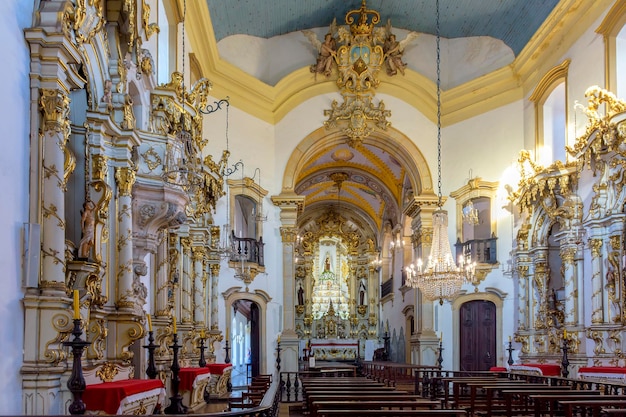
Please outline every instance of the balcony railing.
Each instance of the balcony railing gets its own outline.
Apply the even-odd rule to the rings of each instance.
[[[381,284],[381,298],[386,296],[392,293],[393,289],[393,278],[389,278],[389,279]]]
[[[239,262],[243,259],[245,262],[254,263],[264,268],[264,244],[261,236],[258,241],[253,238],[244,238],[235,236],[234,230],[232,232],[231,240],[233,248],[233,253],[230,258],[230,260]]]
[[[462,242],[458,239],[455,245],[456,251],[456,256],[457,260],[461,256],[479,264],[497,264],[497,238],[492,233],[492,237],[488,239],[475,239]]]

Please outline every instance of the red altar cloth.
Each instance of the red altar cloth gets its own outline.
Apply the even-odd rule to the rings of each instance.
[[[510,369],[512,372],[519,371],[534,371],[544,376],[559,376],[561,372],[561,368],[560,365],[552,364],[542,364],[529,363],[523,364],[511,365]]]
[[[102,410],[109,414],[117,414],[120,405],[124,399],[132,395],[154,390],[162,390],[164,394],[164,386],[160,379],[148,379],[146,380],[132,379],[112,382],[106,382],[98,384],[91,384],[87,385],[82,398],[86,406],[86,409],[91,411]]]
[[[489,369],[492,372],[506,372],[509,370],[505,367],[494,366]]]
[[[192,391],[194,387],[194,383],[198,377],[202,375],[206,375],[205,379],[206,378],[210,377],[210,370],[206,368],[181,368],[179,371],[180,385],[179,387],[181,391]]]
[[[624,367],[595,366],[591,367],[581,367],[578,371],[578,376],[581,378],[596,378],[609,379],[626,380],[626,368]]]
[[[231,364],[211,363],[213,364],[207,364],[206,366],[212,374],[220,375],[223,374],[224,369],[231,367],[232,367],[232,364]]]
[[[626,367],[618,367],[596,366],[593,367],[581,367],[578,372],[581,373],[601,373],[622,374],[626,374]]]

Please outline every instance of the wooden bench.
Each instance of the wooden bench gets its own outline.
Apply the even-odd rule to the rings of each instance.
[[[562,408],[558,404],[561,400],[569,398],[590,397],[597,397],[601,395],[601,392],[597,390],[568,390],[555,393],[542,392],[541,394],[532,393],[528,397],[531,404],[532,402],[535,417],[539,417],[545,414],[553,415]]]
[[[467,410],[451,409],[444,409],[432,410],[428,409],[424,410],[410,410],[404,409],[400,410],[396,409],[388,410],[374,410],[352,409],[330,410],[323,409],[319,411],[318,417],[325,417],[362,416],[392,417],[405,416],[415,416],[424,417],[428,416],[433,417],[463,417],[467,416]]]
[[[584,416],[590,416],[599,417],[603,409],[614,408],[626,408],[626,400],[624,396],[604,395],[603,396],[586,399],[568,400],[560,400],[559,403],[563,408],[565,417]]]
[[[338,401],[342,402],[351,401],[361,401],[365,400],[370,401],[410,401],[423,400],[423,397],[417,395],[405,393],[394,393],[398,391],[392,391],[384,393],[368,393],[360,396],[356,390],[350,393],[320,394],[309,395],[305,403],[306,409],[310,414],[311,417],[316,417],[317,409],[313,404],[323,401]]]
[[[165,387],[160,379],[133,379],[134,373],[134,367],[110,362],[106,362],[96,367],[85,370],[83,374],[86,382],[86,388],[82,398],[85,403],[87,412],[91,414],[106,414],[115,415],[128,414],[132,415],[145,414],[153,414],[163,404],[165,397]]]

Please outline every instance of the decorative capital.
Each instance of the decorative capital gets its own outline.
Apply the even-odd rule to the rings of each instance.
[[[55,89],[41,89],[40,92],[40,101],[39,99],[40,108],[43,118],[42,124],[44,132],[50,130],[63,133],[66,139],[69,135],[71,130],[69,118],[70,106],[69,108],[70,101],[69,97],[62,91]]]
[[[596,258],[600,257],[601,253],[601,249],[603,244],[603,240],[594,238],[588,240],[592,255],[592,258]]]
[[[280,230],[282,241],[284,243],[295,243],[297,238],[297,232],[298,232],[297,228],[293,227],[281,227]]]
[[[121,196],[131,196],[131,191],[136,179],[136,171],[128,167],[116,168],[115,177],[119,190]]]
[[[195,246],[190,249],[192,249],[193,259],[195,261],[202,261],[204,258],[206,254],[206,248],[201,246]]]

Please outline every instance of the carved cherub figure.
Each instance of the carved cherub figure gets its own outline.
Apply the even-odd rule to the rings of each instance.
[[[307,37],[318,53],[316,63],[310,66],[310,72],[317,74],[323,74],[327,77],[331,75],[333,62],[336,57],[337,46],[338,42],[345,42],[347,35],[347,29],[338,27],[334,19],[322,43],[314,32],[310,30],[305,30],[301,32]]]
[[[387,74],[391,76],[396,75],[399,71],[403,76],[406,64],[402,59],[404,51],[407,45],[420,35],[416,32],[409,32],[403,40],[398,41],[395,34],[391,33],[391,21],[389,18],[386,27],[377,29],[375,35],[376,41],[377,41],[383,44],[384,57]]]

